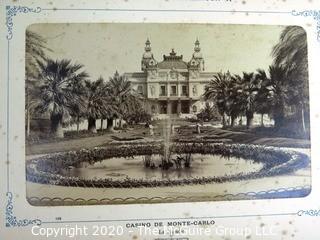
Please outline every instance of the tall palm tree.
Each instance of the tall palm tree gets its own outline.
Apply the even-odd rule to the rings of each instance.
[[[267,88],[269,92],[268,91],[269,100],[271,105],[271,109],[275,123],[275,127],[278,128],[282,127],[284,125],[285,117],[286,107],[290,94],[288,90],[290,87],[288,84],[288,79],[287,70],[282,66],[276,66],[274,65],[269,67],[269,76],[270,74],[269,82],[266,87]]]
[[[205,91],[203,95],[205,100],[210,100],[214,102],[217,106],[219,113],[222,117],[222,123],[223,127],[226,127],[226,120],[225,115],[228,111],[228,102],[229,98],[228,93],[228,85],[231,80],[231,75],[228,73],[224,73],[220,72],[215,75],[214,75],[212,80],[210,81],[208,85],[205,86]]]
[[[282,32],[280,36],[280,41],[275,45],[273,49],[272,54],[274,58],[274,64],[278,66],[283,66],[287,68],[292,68],[290,67],[298,68],[302,71],[306,72],[308,71],[307,48],[307,38],[305,30],[299,26],[287,26]]]
[[[240,76],[238,75],[234,75],[231,77],[231,81],[229,81],[228,88],[228,114],[231,118],[231,127],[233,127],[235,122],[236,118],[242,115],[245,111],[244,100],[243,102],[242,95],[243,92],[242,87],[242,80]]]
[[[117,72],[113,76],[109,81],[109,87],[110,91],[109,93],[112,99],[111,100],[112,103],[111,106],[113,105],[117,106],[117,111],[110,111],[107,118],[108,120],[108,129],[112,131],[113,125],[113,121],[114,117],[120,118],[120,122],[126,114],[131,113],[140,108],[142,100],[143,100],[142,96],[133,90],[130,82]]]
[[[34,110],[37,105],[39,101],[39,80],[38,82],[39,72],[38,61],[43,61],[46,57],[46,52],[51,51],[46,45],[46,40],[36,33],[35,33],[27,29],[26,34],[26,55],[25,70],[26,74],[25,85],[25,99],[26,121],[26,133],[28,137],[30,134],[30,120],[31,116],[34,112]]]
[[[86,99],[87,91],[85,84],[86,79],[84,78],[83,80],[76,82],[75,82],[70,86],[71,90],[71,94],[76,95],[78,99],[79,100],[70,105],[70,114],[72,123],[76,123],[77,129],[77,133],[79,133],[80,127],[80,121],[85,117],[86,117],[87,110]]]
[[[89,76],[85,71],[81,71],[84,65],[78,64],[72,64],[70,60],[62,59],[64,60],[55,60],[47,59],[43,62],[37,61],[40,69],[40,76],[41,82],[39,99],[40,97],[40,102],[37,107],[37,110],[41,113],[47,113],[50,115],[51,127],[51,131],[54,136],[60,138],[64,137],[62,126],[64,120],[71,115],[75,105],[84,105],[83,97],[81,96],[81,92],[77,92],[78,88],[73,86],[80,85]]]
[[[116,111],[116,106],[111,104],[109,92],[110,92],[109,86],[105,83],[103,78],[101,76],[99,79],[95,81],[91,81],[87,80],[85,81],[86,93],[86,114],[88,121],[88,131],[95,133],[97,132],[96,125],[96,119],[101,118],[99,119],[103,119],[104,116],[109,113],[111,109],[110,106],[114,108],[113,111]]]
[[[256,112],[260,114],[261,114],[261,126],[264,126],[264,114],[268,114],[271,112],[272,106],[270,99],[270,91],[268,87],[270,83],[270,79],[268,77],[266,72],[262,69],[258,69],[257,72],[256,76],[255,76],[258,82],[259,87],[258,89],[258,93],[256,97]]]
[[[256,78],[254,73],[249,73],[243,72],[243,77],[241,78],[237,78],[242,82],[240,83],[241,87],[241,97],[243,106],[244,106],[246,118],[246,125],[248,129],[252,126],[253,119],[256,106],[255,102],[258,91],[258,82]]]
[[[289,103],[290,105],[294,105],[299,106],[300,112],[298,115],[301,123],[301,127],[304,132],[306,131],[305,120],[306,115],[309,115],[308,110],[306,111],[309,102],[308,77],[307,40],[306,32],[302,27],[296,26],[287,26],[281,34],[279,43],[275,45],[273,49],[272,54],[274,58],[274,64],[279,67],[286,69],[288,79],[290,79],[290,93],[291,97]]]

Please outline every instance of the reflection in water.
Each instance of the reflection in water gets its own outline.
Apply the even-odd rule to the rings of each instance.
[[[234,157],[228,158],[224,158],[220,156],[210,155],[192,154],[192,162],[190,168],[183,168],[179,169],[171,168],[167,170],[163,170],[158,167],[161,163],[161,155],[153,155],[152,160],[155,164],[156,168],[154,169],[144,167],[143,160],[145,156],[136,156],[133,158],[112,158],[104,160],[91,165],[84,163],[77,167],[64,172],[63,175],[78,177],[88,179],[110,178],[119,180],[127,178],[127,177],[135,179],[186,179],[196,177],[208,177],[230,175],[234,175],[240,173],[245,173],[260,171],[263,165],[260,163],[255,163],[250,160],[239,159]],[[177,156],[173,155],[174,159]]]

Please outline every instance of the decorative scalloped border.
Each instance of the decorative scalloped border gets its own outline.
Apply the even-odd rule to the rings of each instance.
[[[25,6],[14,6],[6,5],[6,21],[7,33],[6,38],[8,41],[8,58],[9,56],[9,42],[13,37],[13,28],[14,26],[13,19],[17,14],[24,13],[39,13],[43,10],[39,7],[32,8]],[[5,214],[6,216],[6,227],[19,227],[26,226],[32,224],[36,224],[41,225],[42,221],[39,219],[30,220],[26,219],[18,220],[14,215],[13,208],[14,210],[13,199],[13,193],[8,190],[6,194],[7,198],[7,202]],[[294,10],[290,13],[294,16],[314,17],[312,18],[317,21],[317,39],[320,43],[320,10],[312,10],[298,11]],[[249,11],[252,13],[271,13],[278,14],[281,12],[269,12],[253,11]],[[7,174],[9,174],[9,164],[7,164]],[[231,14],[238,11],[230,10]],[[57,9],[45,9],[48,10],[59,10]],[[229,11],[219,11],[221,12],[227,12]],[[8,71],[9,69],[9,61],[8,63]],[[91,9],[92,11],[97,10],[95,9]],[[213,12],[220,12],[216,10]],[[7,130],[7,136],[9,133]],[[238,12],[243,12],[242,10]],[[133,11],[140,10],[138,9]],[[7,104],[9,105],[9,101]],[[8,183],[9,185],[9,178]],[[105,9],[107,11],[109,10]]]
[[[70,205],[87,205],[112,204],[116,204],[123,203],[121,204],[136,203],[151,203],[168,202],[195,201],[199,201],[199,198],[200,197],[187,197],[183,196],[171,197],[162,197],[158,196],[149,198],[147,197],[141,197],[137,198],[133,197],[123,198],[109,198],[97,199],[93,198],[89,199],[79,198],[75,199],[71,198],[63,198],[57,197],[53,198],[45,197],[41,198],[37,197],[28,197],[27,199],[29,203],[34,203],[35,206]],[[312,190],[310,186],[306,185],[307,186],[300,186],[287,188],[271,189],[266,191],[252,192],[248,192],[233,194],[226,194],[211,196],[206,197],[200,200],[201,201],[234,200],[259,199],[266,199],[263,197],[269,194],[274,194],[289,193],[295,191],[303,191],[308,193]]]

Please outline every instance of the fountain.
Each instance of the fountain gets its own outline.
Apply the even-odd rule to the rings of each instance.
[[[163,123],[162,125],[163,141],[163,153],[161,159],[161,164],[158,166],[163,170],[168,170],[173,167],[178,170],[182,169],[184,165],[184,168],[190,168],[191,166],[191,161],[192,159],[191,154],[182,154],[178,155],[173,158],[172,155],[170,147],[171,145],[171,139],[172,137],[175,133],[174,125],[171,119],[172,118],[166,118]]]
[[[163,152],[161,156],[161,162],[158,166],[163,170],[167,170],[174,166],[174,162],[176,167],[176,168],[180,168],[178,162],[181,162],[182,159],[180,157],[176,159],[171,159],[171,153],[170,149],[171,137],[174,133],[174,126],[170,118],[166,118],[163,122],[162,124],[162,128],[163,148]],[[154,160],[151,155],[146,155],[148,156],[144,156],[143,161],[145,167],[153,169],[158,168],[155,164]]]

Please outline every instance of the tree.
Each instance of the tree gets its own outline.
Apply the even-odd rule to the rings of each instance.
[[[27,29],[26,34],[26,63],[25,68],[26,72],[25,91],[25,99],[26,121],[26,133],[28,137],[30,134],[30,119],[39,101],[39,80],[38,82],[39,72],[38,61],[44,61],[46,58],[46,52],[51,51],[46,45],[46,40],[39,35]]]
[[[289,85],[291,86],[286,89],[290,92],[289,105],[293,105],[298,106],[300,114],[296,114],[299,120],[300,118],[301,128],[306,133],[305,119],[306,115],[309,115],[308,106],[309,102],[308,77],[308,70],[307,47],[307,38],[305,30],[301,27],[297,26],[288,26],[282,31],[280,38],[279,43],[275,45],[273,49],[272,54],[274,58],[274,65],[286,70],[287,77],[290,81]]]
[[[101,120],[108,110],[108,107],[110,103],[108,96],[108,87],[104,82],[103,78],[101,76],[99,79],[95,81],[91,81],[87,80],[85,81],[86,93],[86,103],[87,101],[86,110],[86,114],[88,121],[88,131],[95,133],[97,132],[96,127],[96,119],[101,118]]]
[[[288,101],[289,95],[290,95],[288,91],[288,78],[286,69],[282,66],[276,66],[274,65],[269,67],[269,73],[270,77],[269,82],[266,87],[269,91],[268,94],[271,107],[271,112],[273,116],[275,123],[275,128],[279,129],[280,128],[284,125],[286,108],[286,104]]]
[[[226,127],[226,123],[225,114],[227,113],[228,109],[228,85],[231,80],[231,75],[228,73],[224,73],[220,72],[213,76],[213,78],[209,83],[209,84],[205,86],[205,91],[203,95],[204,95],[205,100],[210,100],[214,102],[217,106],[219,112],[222,117],[222,123],[223,127]]]
[[[234,75],[231,77],[231,81],[230,82],[229,80],[227,96],[228,94],[227,109],[228,114],[231,118],[231,127],[233,127],[235,123],[236,118],[240,116],[244,113],[245,109],[244,100],[243,102],[242,96],[243,98],[242,92],[243,94],[242,85],[242,81],[240,76],[238,75]]]
[[[257,96],[256,97],[256,112],[260,114],[261,114],[261,126],[264,126],[264,120],[263,122],[264,114],[268,114],[270,113],[272,109],[272,105],[270,99],[270,92],[268,88],[270,81],[265,70],[259,69],[258,68],[257,72],[256,76],[255,76],[258,82],[259,87]]]
[[[46,59],[46,53],[51,50],[46,46],[47,42],[45,39],[38,34],[33,32],[29,30],[26,30],[26,63],[25,67],[27,77],[31,77],[34,78],[38,77],[40,72],[39,73],[38,61],[45,61]]]
[[[37,61],[40,69],[40,78],[41,82],[39,96],[40,101],[36,109],[41,113],[47,113],[50,115],[51,131],[54,136],[60,138],[64,137],[62,126],[65,119],[71,115],[75,105],[84,105],[84,102],[80,92],[76,92],[78,88],[74,86],[81,85],[84,80],[87,79],[88,75],[85,71],[81,71],[84,65],[78,64],[72,64],[70,60],[62,59],[64,60],[55,60],[47,59],[43,62]]]
[[[252,126],[253,116],[254,118],[254,113],[256,109],[256,98],[258,91],[258,82],[256,78],[255,77],[254,73],[249,73],[243,72],[243,77],[241,78],[238,76],[236,77],[240,83],[241,89],[239,92],[241,96],[241,100],[242,104],[240,105],[244,106],[245,113],[246,117],[246,125],[248,129]]]
[[[308,68],[307,51],[307,38],[305,30],[299,26],[287,26],[283,31],[280,36],[279,42],[275,45],[273,49],[272,54],[274,58],[274,64],[278,66],[283,66],[287,68],[291,68],[295,67],[300,69],[300,73],[307,77]],[[307,81],[309,79],[303,79]]]
[[[113,76],[109,81],[109,90],[110,102],[112,106],[117,106],[117,109],[113,108],[108,111],[106,115],[107,115],[107,121],[108,129],[111,130],[113,129],[113,121],[115,117],[120,118],[120,122],[126,116],[131,113],[134,113],[136,110],[141,108],[142,96],[136,93],[132,88],[131,83],[122,76],[117,72]]]

